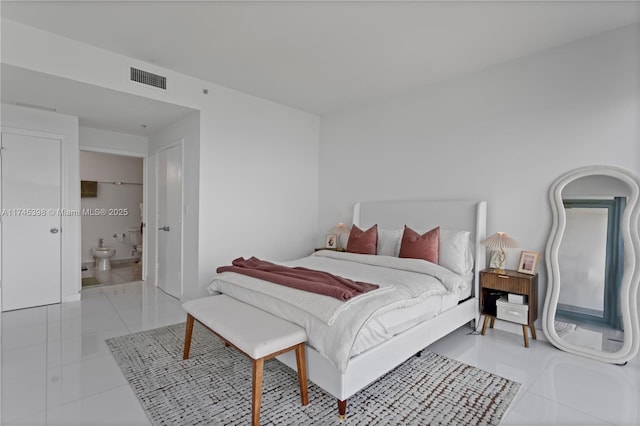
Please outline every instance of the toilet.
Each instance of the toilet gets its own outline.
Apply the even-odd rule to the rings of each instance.
[[[138,256],[142,256],[142,235],[140,227],[133,227],[127,229],[129,237],[129,241],[134,251],[133,251],[132,255]]]
[[[111,270],[110,258],[114,256],[117,250],[107,247],[92,247],[92,253],[96,260],[96,264],[95,267],[96,271],[106,271]]]

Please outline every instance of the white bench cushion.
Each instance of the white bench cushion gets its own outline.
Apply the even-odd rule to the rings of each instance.
[[[221,336],[253,359],[258,359],[308,340],[306,333],[302,327],[285,320],[252,306],[225,295],[217,295],[193,300],[183,303],[183,309],[197,320]]]

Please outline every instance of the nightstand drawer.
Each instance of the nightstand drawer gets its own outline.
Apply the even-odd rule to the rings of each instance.
[[[521,278],[512,276],[505,274],[489,273],[483,275],[483,287],[508,292],[526,295],[529,293],[530,283],[530,278]]]
[[[497,318],[525,325],[529,324],[528,323],[528,305],[510,303],[505,300],[507,299],[503,297],[496,302],[497,313],[496,316]]]

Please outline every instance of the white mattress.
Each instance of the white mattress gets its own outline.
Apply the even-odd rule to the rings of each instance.
[[[351,356],[357,355],[422,322],[426,321],[451,308],[457,305],[459,297],[454,292],[443,295],[428,296],[424,301],[412,306],[388,312],[378,317],[370,319],[357,335],[352,351]]]
[[[428,320],[453,307],[472,290],[469,279],[428,262],[379,256],[358,255],[324,251],[296,261],[281,263],[290,266],[302,266],[330,272],[348,278],[380,284],[380,289],[352,299],[348,302],[271,283],[235,273],[227,272],[217,275],[209,287],[209,291],[224,293],[304,327],[309,338],[307,342],[343,372],[346,368],[349,359],[422,322]],[[437,275],[439,279],[433,277],[429,273]]]

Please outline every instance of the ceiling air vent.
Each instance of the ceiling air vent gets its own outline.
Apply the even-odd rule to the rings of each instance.
[[[130,70],[130,80],[143,84],[159,88],[166,90],[166,77],[162,76],[138,69],[131,67]]]

